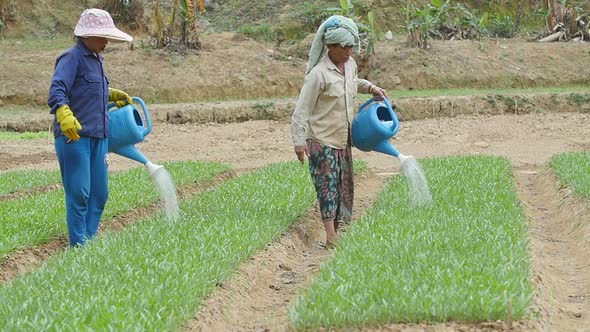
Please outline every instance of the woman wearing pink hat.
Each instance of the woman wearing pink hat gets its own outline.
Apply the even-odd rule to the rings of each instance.
[[[55,115],[54,127],[55,147],[65,192],[67,226],[70,246],[84,245],[87,240],[93,238],[97,232],[101,217],[108,198],[108,113],[107,104],[110,100],[120,106],[133,102],[131,98],[126,92],[110,88],[103,66],[103,58],[100,54],[109,42],[132,41],[132,37],[116,28],[109,13],[99,9],[87,9],[81,15],[74,31],[77,41],[76,45],[66,51],[57,58],[49,92],[48,104],[51,108],[50,113]]]

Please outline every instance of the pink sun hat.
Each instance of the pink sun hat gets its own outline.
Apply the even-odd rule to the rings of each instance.
[[[134,38],[126,33],[116,28],[112,19],[112,18],[108,12],[100,9],[92,8],[94,9],[86,9],[81,15],[74,31],[74,35],[80,37],[102,37],[111,41],[124,42],[131,42]]]

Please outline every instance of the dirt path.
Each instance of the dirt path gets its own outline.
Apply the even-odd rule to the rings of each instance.
[[[183,327],[188,331],[284,331],[289,329],[289,308],[295,302],[301,291],[311,280],[319,270],[322,263],[330,257],[330,251],[318,245],[325,239],[317,206],[308,213],[279,240],[269,245],[267,249],[259,252],[246,263],[241,265],[238,272],[206,299],[197,315]],[[366,209],[372,206],[374,198],[387,180],[387,176],[379,176],[372,174],[363,174],[356,177],[354,220],[358,219]]]
[[[515,172],[521,199],[530,222],[533,277],[537,290],[534,309],[539,315],[539,329],[545,331],[590,331],[590,204],[586,201],[573,197],[571,191],[560,187],[558,180],[549,169],[536,167],[518,170]]]
[[[567,151],[590,151],[590,113],[531,113],[519,115],[466,115],[408,121],[402,121],[400,131],[392,141],[401,153],[422,157],[473,154],[486,154],[503,156],[511,160],[514,166],[533,165],[543,165],[554,154]],[[296,159],[292,149],[289,119],[275,120],[260,120],[237,123],[180,124],[156,123],[150,135],[137,147],[153,162],[194,159],[230,163],[236,171],[254,169],[271,163]],[[0,171],[15,168],[34,168],[57,169],[57,164],[52,140],[39,139],[23,141],[2,141],[0,145]],[[376,153],[367,153],[355,150],[355,156],[367,161],[370,168],[376,172],[398,172],[398,162],[393,157]],[[137,166],[137,163],[116,155],[112,155],[111,170],[115,171]]]

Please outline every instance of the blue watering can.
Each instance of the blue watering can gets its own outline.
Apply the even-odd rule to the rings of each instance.
[[[142,118],[137,108],[131,104],[116,109],[116,103],[107,104],[109,121],[108,151],[115,153],[139,162],[145,165],[148,169],[150,175],[154,175],[155,172],[164,167],[151,163],[134,145],[143,141],[152,129],[152,123],[146,106],[142,99],[138,97],[132,97],[133,100],[141,106],[145,119],[145,126]]]
[[[359,109],[358,115],[353,119],[351,131],[352,131],[352,139],[353,145],[363,152],[375,151],[391,155],[398,158],[402,164],[413,156],[407,156],[400,153],[394,146],[390,144],[389,139],[399,132],[399,121],[388,99],[384,98],[383,102],[376,102],[373,97],[363,104]]]

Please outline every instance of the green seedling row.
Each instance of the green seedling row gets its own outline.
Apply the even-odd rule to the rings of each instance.
[[[590,198],[590,152],[578,152],[574,153],[563,153],[555,155],[551,158],[550,163],[555,172],[564,184],[572,188],[577,195],[587,198]]]
[[[505,320],[508,316],[517,321],[527,313],[533,293],[530,277],[530,263],[528,253],[528,233],[522,208],[516,194],[509,162],[503,158],[484,156],[468,156],[428,159],[421,161],[430,186],[434,202],[430,208],[410,208],[407,182],[403,176],[394,177],[379,195],[374,205],[366,214],[347,229],[330,261],[323,266],[319,274],[291,310],[291,319],[296,328],[315,330],[321,327],[360,327],[401,322],[443,322],[451,320],[469,322]]]
[[[12,200],[0,201],[0,261],[12,252],[20,248],[34,246],[46,242],[52,238],[66,233],[66,218],[64,193],[63,188],[27,197],[23,197]],[[109,199],[103,215],[103,220],[108,220],[118,214],[130,211],[138,207],[145,206],[158,201],[159,197],[158,189],[151,181],[145,168],[139,167],[128,171],[116,173],[110,176],[109,185]],[[179,161],[164,164],[166,169],[170,174],[176,185],[207,181],[230,168],[225,164],[203,162]],[[38,173],[32,173],[30,182],[37,182],[42,180],[34,180],[37,176],[41,179],[48,175],[44,172],[38,171]]]
[[[6,172],[0,173],[0,196],[9,194],[15,192],[29,190],[49,185],[61,183],[60,171],[50,170],[12,170]]]
[[[47,138],[51,135],[47,132],[25,132],[21,133],[17,132],[8,132],[0,131],[0,140],[29,140]]]
[[[271,165],[255,172],[229,180],[181,204],[181,218],[175,222],[156,215],[117,232],[105,233],[84,247],[68,250],[62,255],[52,257],[39,269],[25,276],[13,280],[0,287],[0,326],[9,331],[161,331],[176,330],[197,311],[199,305],[214,288],[228,278],[241,262],[282,234],[315,203],[315,193],[310,182],[307,167],[292,162]]]

